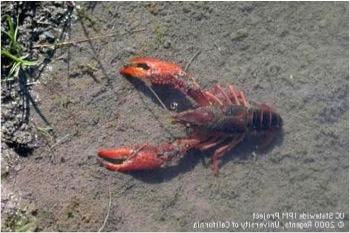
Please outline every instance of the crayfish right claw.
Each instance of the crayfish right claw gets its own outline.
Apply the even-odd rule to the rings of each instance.
[[[113,149],[102,149],[98,152],[98,156],[102,159],[101,162],[103,166],[109,170],[113,171],[126,172],[130,171],[152,169],[159,168],[163,165],[165,161],[161,159],[158,155],[158,150],[156,147],[148,145],[144,145],[135,149],[124,147]]]

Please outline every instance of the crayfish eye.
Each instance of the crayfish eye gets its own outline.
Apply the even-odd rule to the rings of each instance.
[[[191,124],[187,123],[186,126],[185,130],[187,134],[189,134],[193,133],[194,130]]]
[[[138,67],[139,67],[145,70],[149,70],[150,68],[147,64],[143,63],[139,63],[135,66]]]

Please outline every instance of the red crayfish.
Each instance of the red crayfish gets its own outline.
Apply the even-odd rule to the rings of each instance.
[[[219,170],[219,160],[222,156],[240,143],[248,132],[253,132],[262,133],[264,138],[266,139],[264,144],[269,144],[276,132],[282,128],[282,118],[272,107],[252,101],[248,101],[244,93],[233,85],[223,87],[216,85],[207,90],[201,88],[179,65],[169,62],[149,57],[138,57],[130,60],[130,63],[121,68],[120,73],[125,76],[137,78],[143,80],[147,80],[154,85],[168,85],[173,88],[177,89],[194,100],[197,105],[196,108],[177,113],[172,114],[174,122],[182,124],[191,128],[191,131],[186,138],[177,139],[172,142],[167,142],[157,146],[146,144],[129,147],[123,147],[112,149],[102,149],[98,152],[98,156],[103,159],[102,162],[107,169],[114,171],[125,172],[139,170],[160,168],[183,157],[189,150],[194,149],[203,151],[216,147],[212,160],[212,168],[215,175],[217,175]],[[112,162],[106,161],[112,159],[116,162]]]

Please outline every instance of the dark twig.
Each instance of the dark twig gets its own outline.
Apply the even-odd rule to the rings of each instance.
[[[84,38],[78,39],[74,41],[67,41],[59,43],[53,45],[47,44],[33,46],[33,48],[52,48],[52,47],[56,48],[60,48],[62,47],[75,45],[81,43],[88,42],[94,40],[104,39],[105,38],[118,36],[122,36],[126,34],[138,32],[146,30],[144,29],[136,29],[138,30],[134,30],[120,34],[118,33],[113,33],[105,35],[96,36],[89,38]]]
[[[185,69],[186,73],[188,69],[191,64],[195,58],[199,55],[201,51],[199,50],[198,50],[189,61],[185,67]]]

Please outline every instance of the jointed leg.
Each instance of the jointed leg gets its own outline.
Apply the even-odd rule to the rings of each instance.
[[[229,85],[230,96],[233,98],[233,103],[238,105],[240,104],[238,98],[236,94],[236,90],[237,91],[233,85]]]
[[[240,91],[240,95],[242,99],[243,105],[244,107],[248,107],[248,103],[246,99],[245,95],[243,91]]]
[[[205,93],[207,97],[208,98],[210,103],[213,104],[217,103],[218,104],[221,106],[223,106],[223,104],[221,100],[213,94],[211,92],[207,91],[205,91]]]
[[[230,143],[223,146],[217,149],[214,154],[213,159],[212,170],[213,168],[214,175],[218,175],[219,169],[219,159],[226,153],[233,148],[243,140],[245,134],[240,134],[242,135],[239,135],[230,142]]]
[[[233,102],[238,105],[241,105],[245,107],[248,107],[248,102],[243,91],[238,90],[235,86],[231,85],[229,85],[229,93],[231,97],[232,99],[233,97]]]
[[[217,94],[220,99],[220,96],[222,100],[226,102],[228,103],[226,104],[233,104],[231,100],[224,89],[219,85],[215,85],[213,89],[217,92],[221,92],[219,93],[217,93]],[[221,93],[221,97],[220,95]]]
[[[221,143],[227,139],[228,138],[222,137],[216,136],[218,137],[214,137],[214,138],[207,141],[197,146],[198,149],[204,151],[202,150],[207,150]]]

